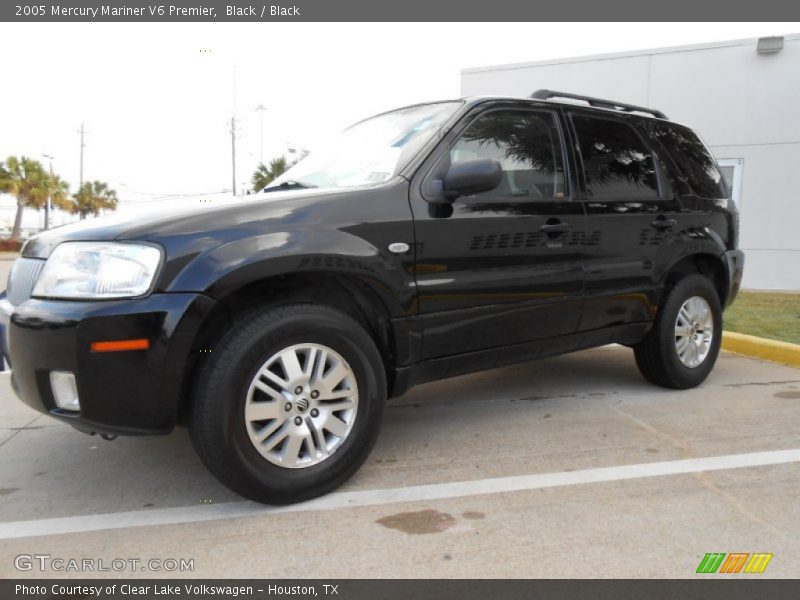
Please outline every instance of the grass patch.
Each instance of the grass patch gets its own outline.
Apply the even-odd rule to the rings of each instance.
[[[790,293],[740,292],[733,304],[726,311],[724,317],[725,330],[793,343],[800,344],[800,294]]]

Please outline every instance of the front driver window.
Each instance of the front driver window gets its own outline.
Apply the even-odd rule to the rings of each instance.
[[[500,186],[494,190],[473,196],[482,199],[525,201],[545,200],[565,197],[565,179],[562,147],[555,115],[550,112],[518,110],[498,110],[480,116],[469,126],[451,149],[449,157],[452,164],[464,161],[489,158],[499,162],[504,173]]]

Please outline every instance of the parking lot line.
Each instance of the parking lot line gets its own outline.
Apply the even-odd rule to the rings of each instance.
[[[11,539],[137,527],[192,523],[251,516],[262,516],[279,513],[320,511],[408,502],[424,501],[531,490],[535,489],[616,481],[800,462],[800,449],[781,450],[626,465],[570,471],[383,489],[333,493],[311,501],[287,506],[270,507],[247,501],[91,515],[0,523],[0,539]]]

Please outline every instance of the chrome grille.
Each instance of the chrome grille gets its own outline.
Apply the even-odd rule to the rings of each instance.
[[[7,285],[7,298],[12,305],[18,305],[30,298],[34,286],[46,262],[45,260],[28,258],[18,258],[14,264],[10,273]]]

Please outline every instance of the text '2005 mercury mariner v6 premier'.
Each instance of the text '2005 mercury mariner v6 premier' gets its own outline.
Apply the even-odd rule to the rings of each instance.
[[[85,432],[109,435],[166,434],[177,424],[186,425],[201,459],[219,480],[243,496],[266,503],[289,503],[320,495],[340,485],[360,467],[376,440],[385,401],[423,382],[611,343],[630,346],[643,376],[657,385],[680,389],[698,386],[712,370],[720,348],[723,308],[735,299],[745,259],[738,246],[738,216],[712,156],[694,132],[652,109],[540,89],[529,98],[472,98],[411,106],[372,117],[345,130],[328,149],[310,155],[258,194],[221,206],[156,217],[146,222],[99,219],[46,232],[28,241],[13,268],[2,307],[4,355],[12,370],[11,384],[23,402]]]

